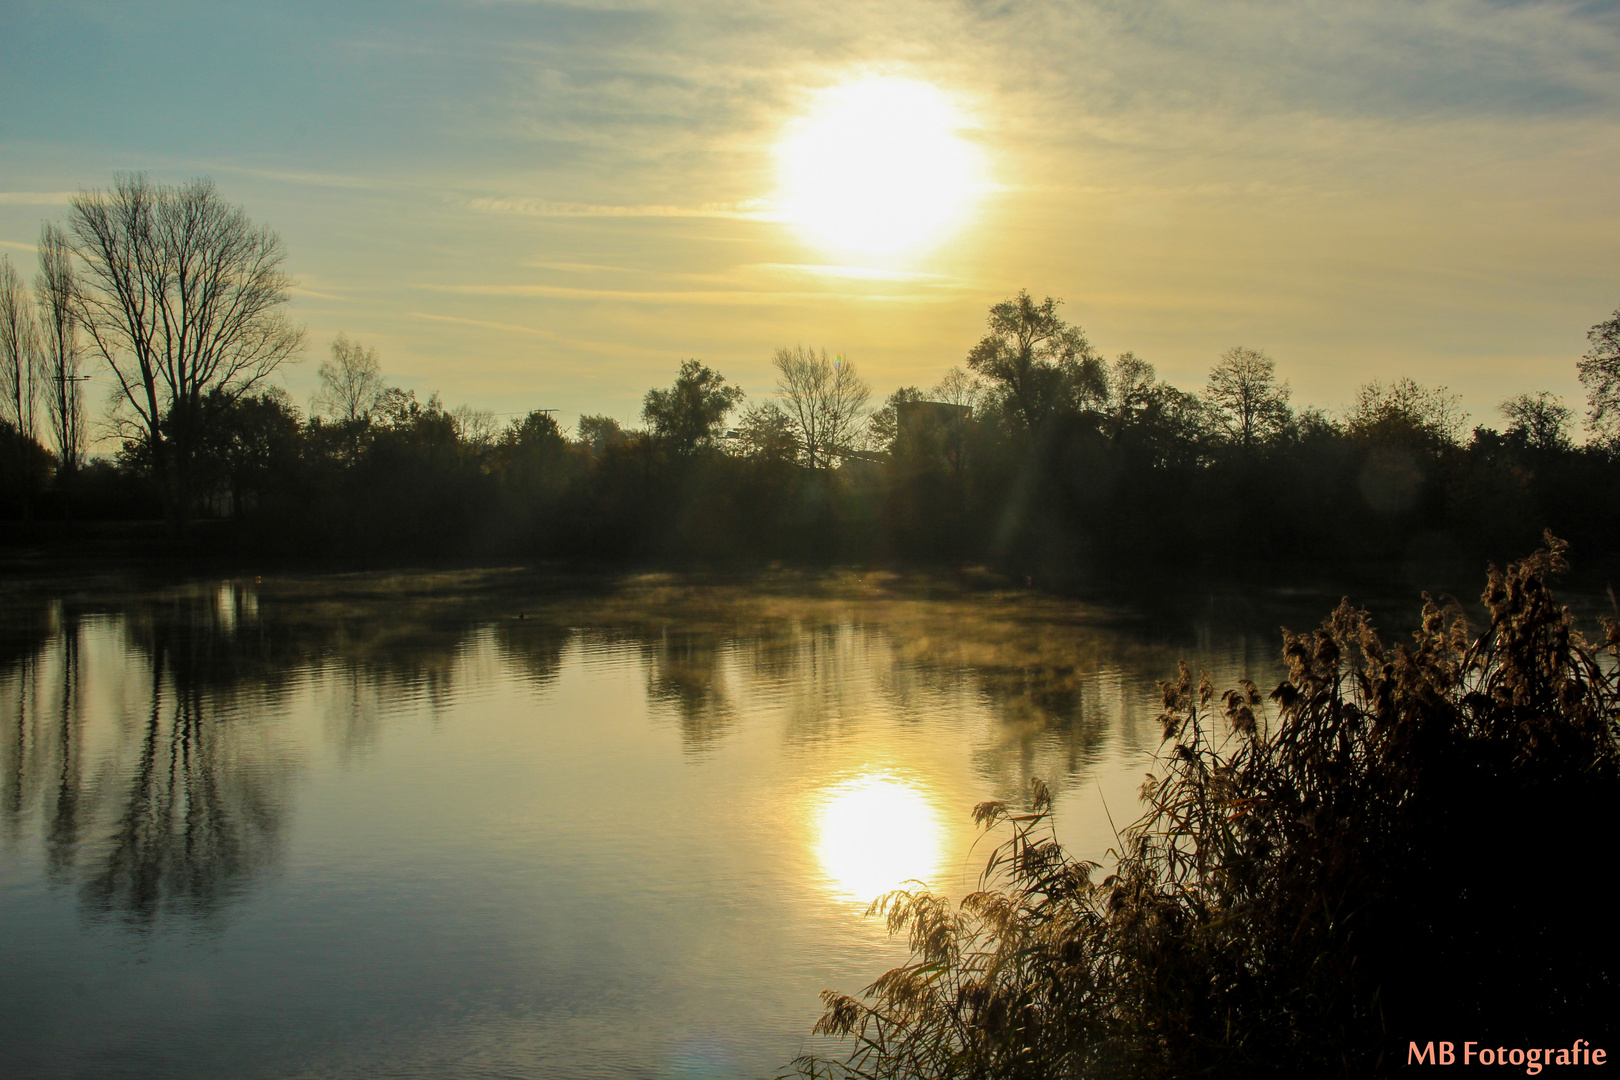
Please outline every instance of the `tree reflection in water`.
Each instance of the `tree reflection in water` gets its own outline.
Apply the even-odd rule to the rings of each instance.
[[[736,718],[726,691],[726,678],[722,663],[725,649],[710,633],[666,630],[656,639],[643,641],[640,646],[648,664],[647,693],[651,702],[674,707],[680,724],[683,748],[689,753],[699,753],[711,748]]]
[[[10,628],[0,666],[0,695],[10,719],[0,760],[4,761],[3,796],[5,836],[15,844],[23,832],[25,819],[37,805],[41,813],[47,877],[59,885],[71,880],[81,828],[81,803],[83,796],[81,629],[76,618],[54,606],[30,613]]]
[[[61,675],[59,682],[57,734],[59,746],[57,788],[47,836],[48,873],[53,883],[64,884],[71,879],[80,832],[80,807],[82,796],[83,739],[82,730],[84,719],[81,670],[81,632],[76,619],[69,615],[58,635],[62,654]]]
[[[141,738],[135,773],[129,784],[107,851],[81,888],[86,904],[96,912],[117,914],[147,924],[170,912],[209,916],[240,891],[256,872],[274,861],[284,805],[274,772],[234,754],[230,729],[213,715],[200,685],[180,675],[185,665],[166,664],[166,652],[161,647],[151,659],[151,705]],[[174,678],[165,686],[165,667]]]
[[[50,882],[77,889],[86,910],[141,926],[218,914],[279,858],[295,764],[278,711],[300,694],[312,699],[342,765],[370,750],[390,715],[419,701],[437,718],[468,684],[514,670],[540,691],[555,684],[572,648],[617,647],[638,657],[652,711],[675,719],[687,755],[711,755],[761,709],[780,709],[783,742],[810,751],[860,735],[876,712],[895,717],[902,738],[909,717],[986,710],[995,722],[970,750],[974,770],[989,794],[1023,791],[1032,777],[1081,776],[1114,737],[1148,755],[1155,675],[1169,675],[1189,644],[1186,622],[1166,633],[1129,631],[1108,610],[1017,592],[918,584],[873,574],[710,582],[653,575],[616,581],[545,578],[509,570],[418,575],[320,575],[258,587],[240,582],[150,589],[75,605],[48,598],[0,609],[0,830],[12,844],[34,831],[40,838]],[[1251,675],[1246,637],[1241,656],[1213,657],[1213,667]]]
[[[48,880],[56,887],[77,886],[86,912],[140,926],[152,926],[166,916],[210,918],[276,857],[291,764],[262,739],[263,728],[234,706],[254,641],[230,639],[237,627],[199,618],[188,604],[170,604],[164,609],[86,620],[54,604],[45,617],[21,620],[31,633],[12,636],[0,677],[0,693],[13,715],[4,747],[4,811],[7,836],[16,841],[37,818]],[[111,687],[121,707],[88,718],[85,651],[92,636],[121,655],[113,679],[139,672],[140,685]]]

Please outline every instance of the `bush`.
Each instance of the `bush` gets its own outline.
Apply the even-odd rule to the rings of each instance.
[[[1414,643],[1386,649],[1363,613],[1344,601],[1317,632],[1284,637],[1289,676],[1265,701],[1250,682],[1221,694],[1186,668],[1164,690],[1165,753],[1112,874],[1066,854],[1051,835],[1047,790],[1037,782],[1028,813],[990,802],[975,810],[980,824],[1012,830],[990,860],[981,889],[954,907],[925,891],[892,893],[877,903],[893,932],[910,934],[913,962],[885,974],[858,999],[829,991],[817,1031],[855,1040],[845,1060],[800,1059],[801,1076],[1040,1078],[1091,1076],[1383,1075],[1404,1065],[1409,1041],[1465,1040],[1531,1047],[1598,1038],[1609,1025],[1620,967],[1599,884],[1620,798],[1619,695],[1613,659],[1620,656],[1620,626],[1608,619],[1602,648],[1585,642],[1547,585],[1565,567],[1565,545],[1548,535],[1546,549],[1502,572],[1492,567],[1483,599],[1492,621],[1477,639],[1427,597]]]

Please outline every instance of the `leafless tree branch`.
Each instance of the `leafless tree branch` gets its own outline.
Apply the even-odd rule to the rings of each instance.
[[[82,270],[75,309],[93,350],[107,363],[131,408],[175,520],[183,522],[189,508],[189,471],[210,414],[202,408],[206,397],[238,398],[299,352],[304,334],[284,317],[290,280],[280,269],[285,256],[279,238],[266,228],[253,226],[242,210],[224,203],[211,181],[202,179],[175,186],[154,185],[144,174],[122,174],[109,191],[82,192],[70,201],[69,226]]]
[[[857,374],[853,362],[845,357],[829,357],[825,349],[819,351],[802,346],[778,349],[773,362],[779,373],[777,389],[786,403],[786,413],[810,468],[825,468],[838,453],[849,448],[857,433],[860,417],[870,395],[869,385]]]

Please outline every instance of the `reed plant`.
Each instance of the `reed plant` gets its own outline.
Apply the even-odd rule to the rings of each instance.
[[[1549,534],[1544,549],[1505,570],[1491,568],[1483,600],[1490,622],[1481,634],[1427,596],[1413,641],[1386,647],[1364,612],[1344,601],[1315,632],[1283,635],[1288,677],[1267,697],[1249,681],[1222,692],[1184,666],[1163,688],[1164,753],[1144,789],[1144,815],[1123,834],[1111,868],[1072,857],[1053,837],[1049,792],[1037,781],[1027,810],[985,802],[975,819],[1001,837],[977,891],[955,904],[924,890],[893,892],[874,905],[893,932],[909,935],[913,959],[876,980],[860,998],[828,990],[816,1032],[849,1040],[844,1057],[802,1057],[794,1066],[805,1077],[996,1078],[1385,1075],[1405,1066],[1409,1041],[1452,1040],[1540,1046],[1599,1036],[1610,1027],[1619,968],[1605,882],[1619,804],[1620,626],[1606,618],[1602,643],[1585,640],[1548,586],[1566,567],[1566,546]]]

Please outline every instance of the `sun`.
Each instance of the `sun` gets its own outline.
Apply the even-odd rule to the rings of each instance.
[[[883,259],[914,255],[940,244],[965,223],[981,186],[979,157],[974,146],[959,135],[966,123],[941,92],[926,82],[885,77],[867,79],[824,90],[809,114],[788,126],[778,151],[782,215],[814,246],[832,255]]]

